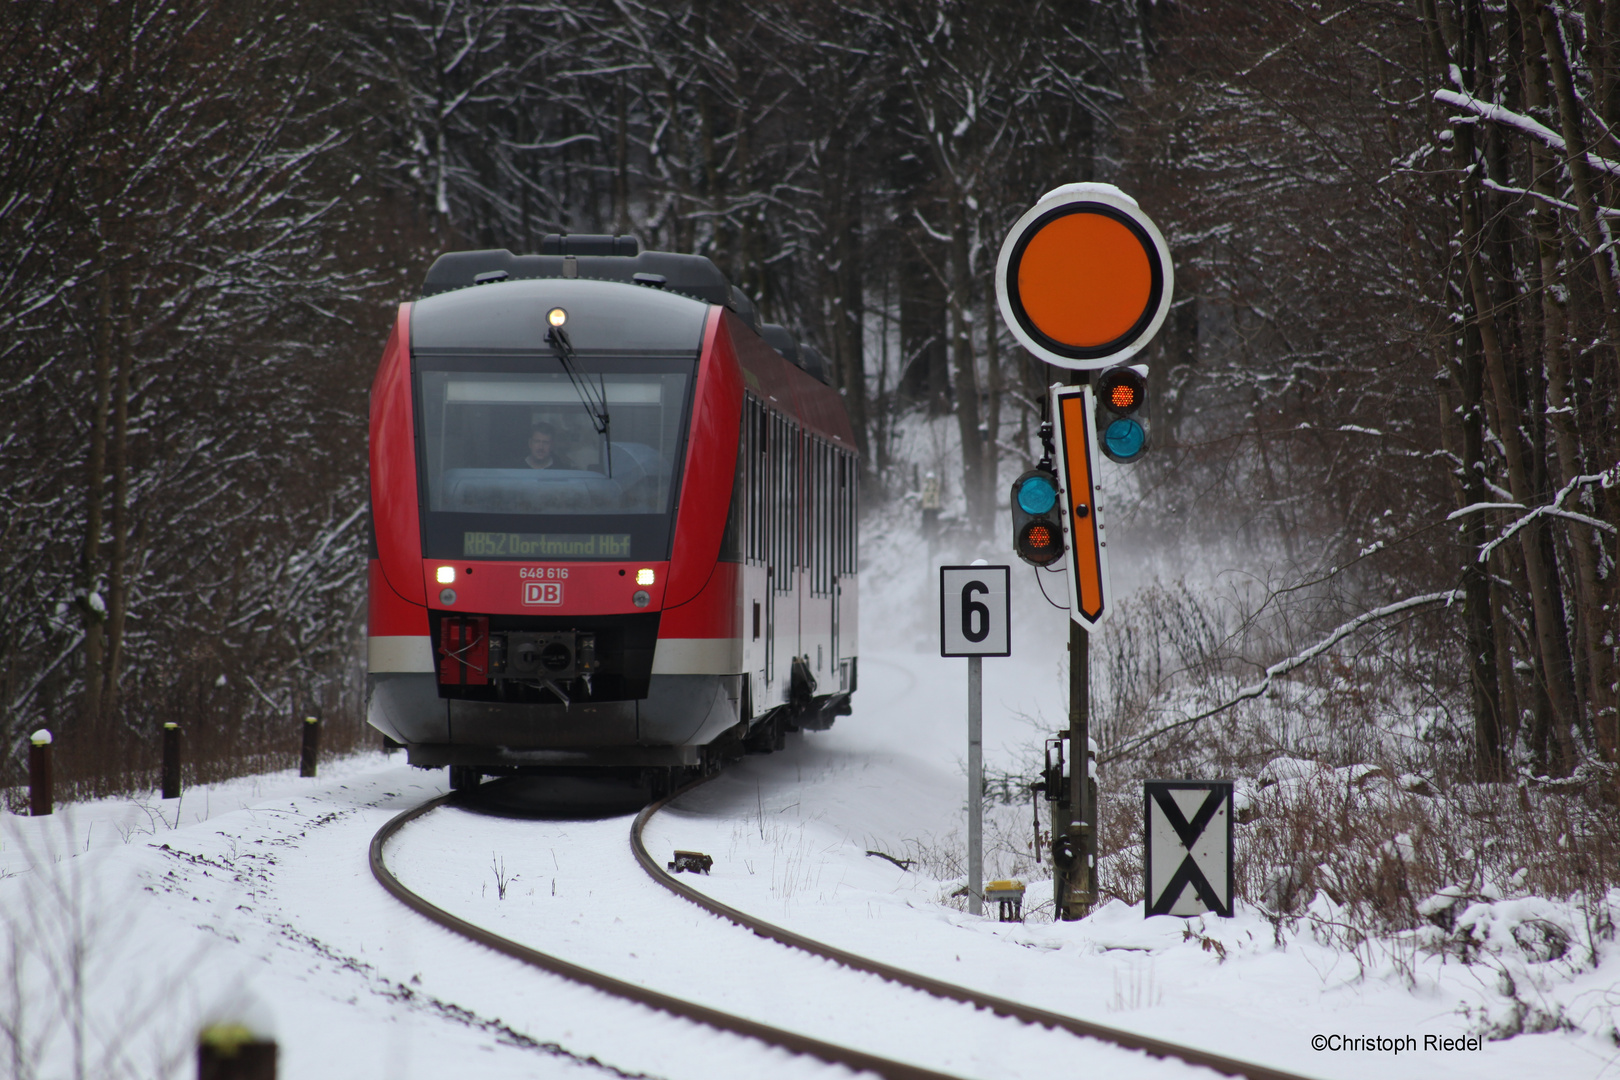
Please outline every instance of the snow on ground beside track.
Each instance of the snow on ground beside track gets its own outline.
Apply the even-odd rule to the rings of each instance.
[[[184,1078],[195,1075],[193,1034],[209,1019],[243,1019],[274,1034],[280,1046],[280,1075],[302,1079],[597,1076],[605,1077],[826,1076],[830,1067],[635,1006],[530,969],[439,929],[399,904],[374,882],[366,862],[369,839],[390,817],[443,791],[442,776],[398,765],[340,781],[306,782],[299,792],[123,844],[83,849],[73,815],[2,823],[30,864],[0,882],[0,1065],[8,1077]],[[12,1058],[6,1032],[21,1029],[21,1068]],[[109,807],[84,807],[90,820]]]
[[[1467,965],[1418,948],[1419,934],[1389,947],[1371,942],[1358,956],[1289,930],[1279,945],[1272,924],[1243,904],[1234,919],[1142,918],[1141,908],[1112,901],[1081,922],[1006,924],[967,915],[941,902],[961,881],[902,869],[866,851],[904,852],[934,843],[959,842],[966,784],[957,765],[965,740],[964,663],[911,653],[864,655],[856,710],[827,733],[808,734],[789,753],[747,759],[654,817],[646,832],[650,852],[663,859],[675,848],[701,850],[716,859],[712,873],[682,878],[718,899],[810,937],[942,979],[1095,1021],[1310,1075],[1359,1078],[1374,1069],[1391,1078],[1569,1076],[1598,1077],[1619,1071],[1613,1019],[1620,1008],[1620,947],[1599,941],[1600,962],[1525,963],[1497,953]],[[986,745],[1017,736],[1028,696],[1057,693],[1051,677],[1012,660],[985,663]],[[1539,1003],[1582,1028],[1485,1042],[1478,1051],[1424,1051],[1424,1036],[1467,1037],[1516,1006],[1503,991],[1502,970],[1515,973],[1517,1000]],[[1310,1040],[1314,1035],[1416,1039],[1411,1052],[1315,1051]],[[1028,881],[1030,904],[1050,899],[1050,881]]]
[[[901,535],[873,545],[863,581],[860,681],[853,712],[827,732],[791,736],[786,753],[748,758],[654,818],[647,839],[654,856],[693,847],[716,858],[712,875],[686,879],[726,901],[813,937],[952,981],[1096,1021],[1324,1077],[1596,1077],[1620,1074],[1614,1032],[1620,949],[1600,939],[1593,966],[1582,927],[1568,957],[1536,963],[1517,949],[1513,928],[1535,919],[1570,922],[1569,904],[1510,899],[1461,911],[1484,945],[1471,963],[1426,948],[1423,934],[1349,953],[1294,929],[1277,941],[1271,924],[1245,906],[1234,920],[1153,918],[1114,902],[1079,923],[1055,924],[1038,913],[1024,926],[971,918],[944,900],[961,881],[941,867],[962,847],[966,663],[937,658],[937,564],[969,561],[980,552],[939,550],[928,561]],[[69,945],[84,945],[86,1076],[190,1077],[189,1038],[206,1016],[264,1016],[282,1043],[282,1075],[301,1078],[602,1075],[704,1076],[827,1075],[827,1068],[642,1010],[533,972],[434,928],[383,893],[366,869],[367,842],[388,817],[442,790],[443,772],[419,772],[378,754],[323,765],[318,781],[284,773],[195,788],[175,802],[114,800],[67,806],[51,819],[0,817],[0,980],[0,1029],[15,1021],[6,944],[21,950],[25,1037],[44,1077],[73,1075]],[[748,999],[709,952],[681,953],[682,942],[730,929],[656,889],[631,862],[624,817],[578,823],[513,821],[456,812],[465,842],[441,860],[419,841],[443,827],[409,826],[397,841],[396,869],[410,884],[504,924],[525,941],[662,988],[683,963],[703,969],[714,1004],[743,1011]],[[1028,568],[1014,567],[1014,657],[984,661],[986,764],[1016,769],[1063,715],[1063,614],[1044,606]],[[849,975],[749,939],[736,984],[789,998],[804,978],[812,995],[836,995]],[[1524,1007],[1575,1026],[1449,1053],[1422,1050],[1423,1037],[1484,1031]],[[1316,1035],[1418,1040],[1412,1052],[1313,1051]],[[1015,1031],[999,1053],[1033,1063],[1048,1051]],[[503,860],[519,877],[501,901],[491,860]],[[562,922],[548,915],[553,882],[575,912]],[[925,856],[910,873],[865,852]],[[987,1051],[973,1051],[963,1075],[989,1075]],[[1049,899],[1049,882],[1028,881],[1031,908]],[[997,810],[1027,819],[1028,805]]]

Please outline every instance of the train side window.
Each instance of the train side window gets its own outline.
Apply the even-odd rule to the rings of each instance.
[[[803,485],[799,470],[799,444],[798,433],[790,423],[784,422],[784,455],[786,466],[784,480],[784,494],[783,505],[785,521],[786,548],[784,562],[791,568],[787,581],[789,588],[797,588],[797,569],[802,566],[801,543],[801,493]]]
[[[826,488],[824,471],[825,447],[818,439],[811,443],[814,486],[811,499],[812,517],[810,532],[812,540],[811,564],[812,570],[813,590],[818,596],[827,593],[824,569],[826,544],[825,529],[825,506]]]
[[[764,414],[756,399],[745,398],[744,452],[747,459],[747,515],[748,521],[747,554],[749,561],[757,564],[765,560],[764,539],[765,534],[763,489],[766,469],[761,457],[767,444],[766,433],[762,430],[760,422]]]
[[[790,430],[782,417],[773,414],[770,419],[772,492],[772,562],[774,577],[773,586],[778,591],[790,591],[793,587],[792,536],[791,532],[792,468]]]
[[[814,487],[809,501],[811,516],[807,530],[810,540],[809,561],[814,591],[818,594],[824,592],[822,577],[823,523],[822,503],[824,495],[824,478],[822,474],[823,448],[818,440],[808,444],[811,450],[811,470],[814,480]]]
[[[838,520],[836,528],[838,549],[835,573],[839,575],[847,573],[847,484],[848,480],[847,469],[847,455],[840,453],[837,460],[837,504]]]
[[[813,478],[813,486],[809,501],[811,512],[808,532],[811,545],[809,562],[811,570],[812,590],[817,595],[824,593],[823,568],[823,502],[825,486],[822,473],[823,447],[819,440],[809,441],[810,456],[810,471]]]
[[[851,454],[841,454],[840,459],[840,554],[839,573],[852,575],[858,572],[858,472],[856,460]]]
[[[749,458],[745,450],[747,427],[745,416],[741,427],[728,514],[717,560],[724,562],[741,562],[744,558],[746,519],[746,468]]]
[[[817,531],[818,538],[817,573],[821,593],[825,595],[832,592],[835,545],[833,505],[836,492],[832,470],[834,454],[830,446],[822,442],[818,447],[818,494],[817,503],[820,519]]]
[[[784,562],[789,569],[784,586],[789,589],[797,589],[797,572],[804,564],[802,544],[803,515],[801,490],[803,486],[800,471],[800,433],[792,424],[784,422],[785,465],[783,508],[785,517],[784,530],[787,541]]]

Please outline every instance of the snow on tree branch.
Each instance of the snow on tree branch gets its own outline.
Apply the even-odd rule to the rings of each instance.
[[[1532,118],[1492,103],[1481,101],[1470,94],[1441,89],[1434,92],[1434,99],[1441,103],[1465,109],[1480,117],[1520,131],[1561,152],[1567,147],[1564,138]],[[1584,155],[1590,167],[1620,177],[1620,164],[1590,152]]]
[[[1166,734],[1186,728],[1227,711],[1241,703],[1262,696],[1270,687],[1276,678],[1294,670],[1315,659],[1355,632],[1382,619],[1439,603],[1449,604],[1464,599],[1462,590],[1448,590],[1413,597],[1369,611],[1343,624],[1307,649],[1269,666],[1260,681],[1242,689],[1231,698],[1207,710],[1160,727],[1131,739],[1099,756],[1100,764],[1115,760]]]

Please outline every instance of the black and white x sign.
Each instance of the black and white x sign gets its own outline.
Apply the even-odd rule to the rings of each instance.
[[[1145,915],[1193,916],[1209,911],[1223,917],[1232,917],[1233,879],[1233,783],[1229,781],[1146,781],[1144,799],[1145,828],[1144,851]]]

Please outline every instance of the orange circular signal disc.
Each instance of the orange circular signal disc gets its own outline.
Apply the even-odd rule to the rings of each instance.
[[[1018,298],[1028,318],[1040,332],[1057,343],[1079,348],[1093,348],[1114,342],[1132,330],[1143,317],[1153,296],[1153,276],[1149,253],[1132,230],[1116,218],[1084,211],[1055,217],[1031,237],[1023,251],[1017,267]]]
[[[1051,545],[1052,541],[1051,531],[1048,527],[1038,525],[1028,531],[1027,538],[1031,547],[1037,550],[1045,549]]]
[[[1109,395],[1110,399],[1110,405],[1117,410],[1122,410],[1130,408],[1136,404],[1136,392],[1134,387],[1124,383],[1119,383],[1112,388]]]

